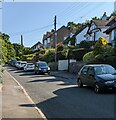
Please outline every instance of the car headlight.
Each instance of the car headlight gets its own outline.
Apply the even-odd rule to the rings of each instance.
[[[50,67],[48,67],[48,70],[50,70]]]
[[[41,70],[41,68],[38,69]]]
[[[109,81],[105,82],[105,84],[111,84],[115,82],[113,81]]]

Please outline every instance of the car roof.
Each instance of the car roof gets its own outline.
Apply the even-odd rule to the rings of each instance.
[[[43,61],[39,61],[41,62],[35,62],[38,63],[47,63]]]
[[[88,64],[90,65],[84,65],[86,66],[90,66],[88,67],[92,66],[90,67],[102,66],[112,66],[108,64]]]
[[[25,61],[21,61],[21,63],[28,63]]]

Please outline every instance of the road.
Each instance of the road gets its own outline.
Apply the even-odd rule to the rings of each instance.
[[[25,72],[21,70],[17,70],[16,68],[12,67],[8,66],[10,67],[6,67],[6,70],[15,78],[16,78],[19,83],[24,87],[28,94],[32,99],[37,106],[38,107],[40,108],[47,118],[102,118],[100,119],[107,118],[114,118],[114,108],[115,93],[110,91],[102,94],[98,94],[94,93],[93,89],[86,86],[83,88],[78,88],[77,84],[76,86],[76,81],[69,81],[69,79],[62,78],[58,77],[51,76],[46,74],[47,75],[36,75],[32,72]],[[22,104],[22,106],[28,107],[32,107],[33,105]]]

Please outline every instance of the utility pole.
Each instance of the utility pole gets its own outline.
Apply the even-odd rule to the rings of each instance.
[[[21,34],[21,44],[23,47],[23,36]]]
[[[57,39],[56,26],[56,17],[55,15],[54,22],[54,31],[55,29],[54,33],[54,37],[55,49],[55,62],[57,62]]]

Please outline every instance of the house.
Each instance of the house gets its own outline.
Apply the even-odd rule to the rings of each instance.
[[[112,16],[109,21],[107,25],[105,26],[111,26],[105,31],[103,32],[107,34],[109,35],[109,42],[113,44],[111,45],[114,45],[116,37],[116,16]]]
[[[99,38],[101,36],[108,40],[109,40],[109,35],[108,35],[105,33],[103,32],[107,29],[108,29],[109,26],[106,26],[107,22],[108,24],[108,20],[104,20],[98,19],[100,20],[91,20],[91,21],[88,28],[86,35],[85,34],[86,40],[91,41],[97,41]]]
[[[114,3],[114,11],[116,14],[116,0]]]
[[[51,48],[52,46],[53,36],[54,32],[53,31],[51,32],[47,32],[47,33],[43,35],[43,42],[44,48]]]
[[[55,32],[46,32],[48,33],[44,34],[43,39],[43,44],[45,48],[55,48],[55,45],[59,43],[59,42],[63,42],[69,35],[70,37],[70,31],[67,27],[63,26],[61,27],[57,30],[55,34],[53,33]]]
[[[102,15],[101,20],[108,20],[108,15],[107,17],[106,12],[104,12],[103,17]]]
[[[81,26],[83,27],[77,31],[74,36],[75,36],[76,39],[75,44],[80,44],[80,42],[85,40],[85,36],[87,32],[88,28],[88,26],[84,25],[85,26]]]
[[[34,51],[42,48],[44,46],[40,43],[42,42],[39,42],[39,41],[30,48]]]

